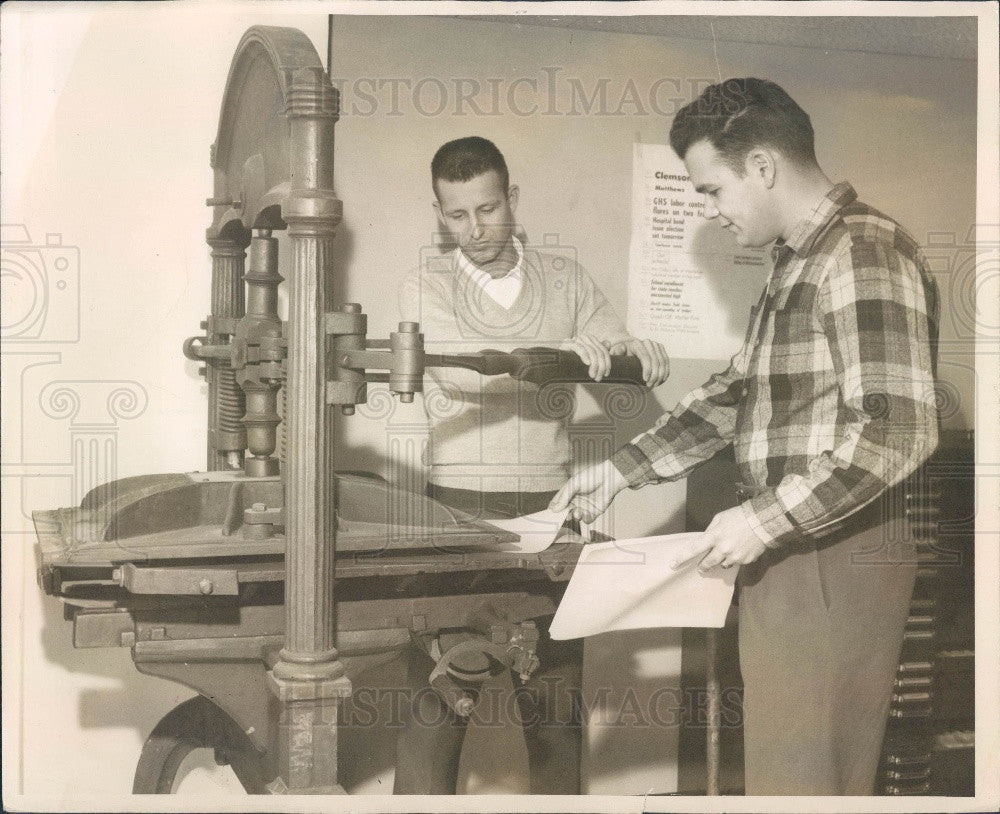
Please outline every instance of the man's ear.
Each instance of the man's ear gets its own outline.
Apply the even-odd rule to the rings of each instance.
[[[519,198],[519,187],[516,185],[510,185],[508,189],[507,197],[510,210],[512,214],[516,211]]]
[[[756,179],[760,180],[765,187],[769,189],[773,187],[776,179],[776,159],[773,151],[763,147],[759,147],[751,150],[748,154],[746,160],[746,170]]]

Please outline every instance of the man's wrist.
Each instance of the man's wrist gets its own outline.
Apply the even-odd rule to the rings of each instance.
[[[774,490],[768,490],[741,504],[749,526],[768,548],[779,548],[797,535],[798,531],[789,518]]]
[[[638,488],[653,481],[655,477],[650,461],[635,444],[629,443],[618,449],[609,460],[624,484],[632,488]]]
[[[605,475],[606,481],[612,494],[616,494],[630,485],[626,477],[618,468],[612,459],[608,458],[605,462]]]

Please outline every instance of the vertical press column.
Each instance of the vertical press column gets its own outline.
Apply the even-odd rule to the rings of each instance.
[[[235,372],[232,367],[218,360],[208,360],[206,367],[208,400],[207,469],[213,471],[239,468],[242,464],[243,451],[246,446],[246,435],[241,419],[245,411],[244,393],[236,381]],[[228,238],[210,237],[206,240],[212,249],[211,321],[204,326],[207,330],[207,344],[214,345],[222,343],[231,336],[236,322],[245,314],[245,296],[243,279],[247,241]]]
[[[282,216],[288,226],[293,258],[289,297],[286,438],[285,461],[286,517],[285,644],[268,679],[281,705],[278,738],[278,771],[281,791],[292,793],[330,793],[342,790],[337,781],[337,716],[340,699],[352,690],[334,646],[334,497],[329,477],[330,457],[325,386],[327,375],[325,314],[325,284],[334,232],[341,219],[341,203],[333,194],[333,127],[338,115],[335,92],[319,66],[294,70],[285,110],[290,123],[291,192],[282,205]]]
[[[333,546],[327,535],[328,498],[326,484],[328,447],[325,396],[325,354],[322,349],[325,337],[322,315],[322,287],[307,279],[313,275],[305,270],[321,267],[330,252],[329,238],[292,232],[294,263],[289,295],[288,396],[286,473],[286,529],[288,540],[286,556],[286,638],[282,661],[298,665],[292,674],[320,678],[330,671],[326,665],[335,659],[332,597],[333,577]]]

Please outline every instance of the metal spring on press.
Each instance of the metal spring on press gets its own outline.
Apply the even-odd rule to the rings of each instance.
[[[244,432],[242,418],[245,412],[245,395],[241,387],[237,384],[235,369],[224,367],[220,372],[218,387],[218,429],[224,433],[242,436]]]
[[[283,384],[279,390],[279,411],[281,420],[277,427],[277,440],[276,455],[283,464],[286,459],[286,429],[287,423],[286,419],[287,413],[287,387]]]

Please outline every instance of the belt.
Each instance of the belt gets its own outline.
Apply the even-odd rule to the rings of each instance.
[[[735,489],[736,497],[739,502],[743,502],[751,499],[769,490],[769,487],[749,485],[739,482],[735,482]]]

